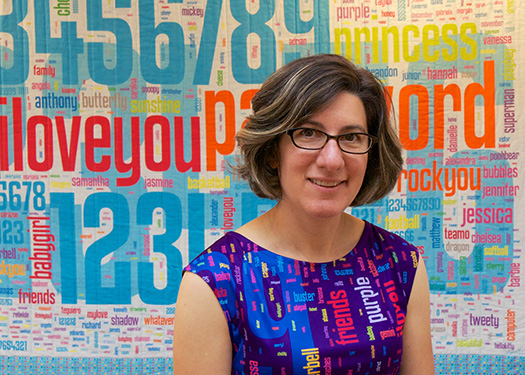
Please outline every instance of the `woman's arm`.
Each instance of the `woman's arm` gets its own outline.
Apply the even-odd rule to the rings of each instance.
[[[232,358],[232,347],[227,322],[222,309],[216,297],[208,285],[197,275],[187,271],[183,276],[177,300],[174,321],[173,356],[174,375],[205,375],[212,374],[223,375],[231,374]]]
[[[429,287],[426,269],[423,261],[420,257],[407,309],[407,313],[403,333],[403,350],[401,370],[401,375],[434,375],[434,361],[432,349],[430,326],[430,304]]]

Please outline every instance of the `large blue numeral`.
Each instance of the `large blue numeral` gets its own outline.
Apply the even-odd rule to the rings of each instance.
[[[300,15],[300,0],[284,0],[284,12],[285,24],[288,31],[295,34],[300,34],[309,32],[314,27],[315,47],[316,53],[326,53],[330,52],[330,27],[329,29],[330,23],[326,21],[329,19],[329,7],[328,0],[315,0],[313,5],[314,9],[313,15],[309,21],[302,21]]]
[[[208,85],[210,80],[211,72],[216,45],[221,10],[223,1],[221,0],[216,0],[214,1],[207,1],[201,38],[200,42],[193,83],[195,85]]]
[[[201,193],[190,193],[188,196],[188,238],[188,253],[190,261],[200,254],[205,247],[204,235],[205,227],[204,221],[205,213],[204,206],[205,208],[205,195]]]
[[[114,18],[103,18],[101,0],[87,0],[87,29],[90,31],[109,31],[113,33],[116,39],[115,52],[115,62],[113,68],[108,68],[105,62],[104,49],[107,44],[100,42],[89,42],[88,47],[88,66],[89,72],[93,80],[101,84],[110,85],[115,85],[120,84],[126,81],[130,78],[132,72],[133,62],[132,36],[130,28],[127,22],[123,20]]]
[[[264,199],[258,197],[252,193],[244,192],[242,195],[242,215],[241,219],[243,225],[254,219],[262,214],[261,210],[269,211],[275,204],[275,202],[268,199]]]
[[[231,0],[230,5],[232,14],[236,21],[242,23],[233,31],[231,40],[232,56],[232,72],[233,76],[239,83],[246,84],[253,84],[262,83],[268,75],[275,71],[276,65],[276,40],[274,32],[266,23],[272,18],[275,8],[275,0],[259,1],[259,10],[254,14],[249,13],[246,8],[246,0]],[[247,42],[248,36],[252,33],[257,34],[260,40],[260,66],[254,70],[248,63],[248,54],[249,54]]]
[[[23,222],[19,220],[13,222],[13,227],[15,230],[14,244],[22,244],[24,241],[23,234],[24,236],[23,227]]]
[[[179,238],[182,231],[182,209],[180,199],[175,195],[171,193],[161,192],[151,192],[140,197],[137,206],[137,225],[153,225],[153,211],[161,207],[164,211],[165,233],[161,235],[154,235],[153,242],[153,251],[159,253],[163,253],[166,258],[167,277],[168,282],[165,288],[160,290],[155,287],[154,282],[154,275],[153,264],[149,262],[139,262],[138,271],[139,276],[138,281],[139,294],[142,301],[149,304],[170,304],[175,303],[178,289],[180,284],[182,267],[182,259],[180,251],[172,244]]]
[[[26,31],[18,24],[23,21],[27,14],[28,8],[27,0],[16,1],[12,0],[12,13],[0,16],[0,32],[10,34],[13,39],[12,65],[8,68],[3,67],[0,63],[0,85],[6,85],[23,84],[27,79],[29,71],[29,46],[28,37]]]
[[[58,243],[60,258],[60,264],[61,278],[60,282],[61,300],[63,304],[77,304],[77,280],[76,251],[77,241],[74,210],[74,193],[52,193],[50,195],[50,207],[51,211],[58,210],[57,215],[51,215],[58,218]]]
[[[84,47],[83,40],[77,37],[77,29],[76,22],[61,22],[61,38],[51,38],[50,32],[49,0],[34,0],[35,16],[35,49],[37,53],[57,53],[62,55],[62,76],[63,84],[78,84],[78,55],[84,53]]]
[[[13,244],[13,238],[11,234],[13,226],[12,222],[8,220],[5,220],[1,222],[2,236],[2,243],[8,245]]]
[[[114,262],[114,273],[115,287],[103,287],[101,277],[101,262],[104,257],[112,252],[116,251],[126,243],[129,237],[130,229],[130,219],[128,202],[122,194],[103,192],[90,194],[85,201],[84,210],[84,228],[98,228],[100,224],[100,212],[104,207],[113,211],[113,226],[112,231],[102,238],[97,240],[86,250],[85,261],[86,289],[86,304],[131,304],[131,275],[129,262]]]
[[[140,47],[140,53],[141,69],[142,75],[147,82],[157,84],[177,84],[183,81],[185,71],[185,59],[184,36],[183,30],[181,26],[174,22],[164,22],[155,26],[155,9],[153,0],[142,0],[139,3]],[[165,68],[158,68],[156,61],[156,38],[159,34],[163,34],[167,35],[169,39],[168,50],[169,61]]]

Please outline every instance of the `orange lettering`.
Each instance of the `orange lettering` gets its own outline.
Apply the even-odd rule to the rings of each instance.
[[[404,148],[408,150],[418,150],[423,149],[427,146],[429,138],[429,97],[427,89],[421,85],[411,85],[403,87],[400,91],[399,108],[399,132],[400,140]],[[410,98],[412,95],[416,95],[418,99],[418,114],[419,121],[418,136],[414,139],[410,139]]]
[[[444,106],[444,100],[445,96],[450,95],[453,99],[453,111],[461,111],[461,93],[458,84],[451,84],[444,87],[441,85],[435,85],[434,108],[434,149],[444,149],[444,119],[445,115]]]
[[[495,88],[494,65],[494,61],[484,61],[484,81],[485,89],[480,83],[473,83],[468,85],[465,91],[465,110],[464,114],[465,134],[465,141],[468,147],[472,149],[477,149],[485,146],[485,148],[495,148]],[[475,130],[475,100],[477,95],[481,95],[484,99],[484,115],[485,131],[483,136],[477,137]]]
[[[205,91],[206,137],[207,171],[217,171],[216,154],[218,152],[222,155],[229,155],[234,151],[235,145],[235,116],[234,99],[233,95],[230,91],[224,90],[216,93],[213,91]],[[216,104],[221,101],[224,105],[224,142],[221,143],[217,141],[216,132]]]

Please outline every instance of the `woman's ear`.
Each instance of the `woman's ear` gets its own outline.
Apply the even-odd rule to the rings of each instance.
[[[279,165],[279,163],[277,155],[274,154],[270,156],[269,160],[269,164],[272,169],[278,169]]]
[[[269,146],[268,150],[270,154],[268,158],[269,166],[273,169],[277,170],[279,166],[279,158],[278,141],[277,143]]]

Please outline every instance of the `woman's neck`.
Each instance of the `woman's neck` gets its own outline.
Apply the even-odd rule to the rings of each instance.
[[[287,209],[278,203],[274,208],[237,231],[246,236],[263,247],[281,255],[295,259],[313,262],[326,262],[338,259],[347,254],[358,243],[364,228],[364,222],[346,213],[327,218],[313,217],[305,215],[299,215]]]

